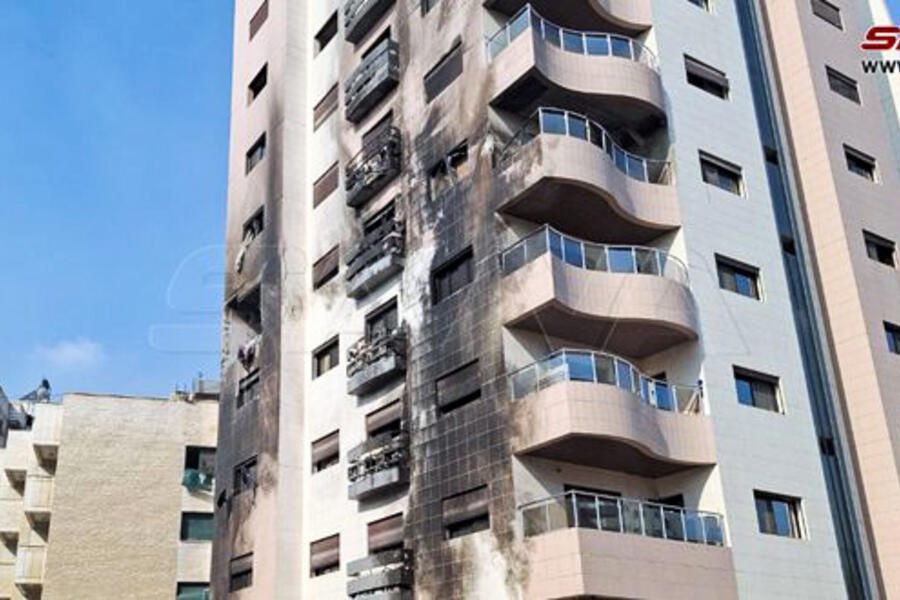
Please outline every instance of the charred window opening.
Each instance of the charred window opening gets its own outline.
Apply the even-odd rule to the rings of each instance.
[[[426,101],[430,102],[436,98],[462,74],[463,70],[463,51],[461,38],[457,38],[453,46],[424,77],[424,85],[426,97]]]
[[[236,396],[236,409],[239,409],[248,404],[258,400],[260,393],[260,379],[259,370],[257,369],[240,379],[238,383],[238,392]]]
[[[253,578],[253,553],[248,553],[231,559],[229,565],[229,591],[234,592],[252,586]]]
[[[442,520],[445,539],[452,539],[490,528],[489,501],[488,487],[485,485],[442,499]]]
[[[313,288],[318,289],[338,275],[340,262],[340,246],[336,245],[324,255],[314,263],[312,271],[313,283]]]
[[[399,328],[399,318],[397,300],[394,298],[366,316],[365,328],[366,334],[366,340],[371,341],[377,340],[391,335]]]
[[[339,464],[339,431],[337,430],[313,442],[311,446],[312,468],[312,473],[317,473],[327,468]]]
[[[234,467],[233,480],[233,494],[237,495],[241,493],[255,489],[257,481],[257,458],[255,456],[240,463]]]
[[[185,471],[193,470],[212,476],[215,471],[216,448],[193,446],[187,446],[185,452],[185,458],[184,467]]]
[[[429,198],[433,201],[452,188],[462,179],[469,175],[470,171],[468,141],[463,141],[444,155],[439,161],[429,167],[427,174],[428,190]]]
[[[262,161],[265,156],[266,146],[266,133],[263,133],[250,148],[247,152],[245,158],[245,174],[249,174],[254,168],[258,164]]]
[[[474,278],[474,269],[472,248],[470,247],[434,270],[431,277],[433,303],[437,304],[466,287]]]
[[[242,273],[247,254],[253,241],[261,235],[264,229],[264,207],[261,206],[244,224],[242,230],[242,238],[241,245],[235,258],[235,272]]]
[[[338,571],[340,564],[340,536],[337,534],[311,543],[310,548],[310,577],[316,577]]]
[[[446,414],[477,400],[481,397],[481,380],[478,360],[474,360],[436,379],[435,384],[436,401],[441,414]]]
[[[395,200],[391,200],[386,206],[370,217],[366,219],[363,225],[363,236],[367,238],[380,233],[394,221],[396,216],[396,204]]]
[[[373,554],[395,550],[400,550],[404,548],[403,529],[404,525],[402,512],[373,522],[369,523],[367,527],[368,549],[369,555]]]
[[[328,341],[313,352],[313,378],[319,377],[339,365],[339,338],[336,336]]]

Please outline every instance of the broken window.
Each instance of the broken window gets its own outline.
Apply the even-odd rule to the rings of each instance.
[[[242,272],[247,252],[251,244],[262,232],[264,228],[264,207],[260,207],[243,225],[241,245],[235,259],[235,269],[238,273]]]
[[[468,142],[464,141],[448,152],[438,161],[428,169],[427,176],[429,199],[435,200],[448,190],[455,186],[459,181],[470,174]]]
[[[257,478],[257,459],[255,456],[234,467],[233,494],[236,495],[246,491],[255,489]]]

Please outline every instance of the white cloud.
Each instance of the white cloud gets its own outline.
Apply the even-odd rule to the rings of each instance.
[[[48,366],[63,369],[90,368],[99,366],[105,361],[106,355],[101,344],[86,338],[80,338],[72,340],[61,340],[50,346],[37,345],[34,354],[35,358]]]

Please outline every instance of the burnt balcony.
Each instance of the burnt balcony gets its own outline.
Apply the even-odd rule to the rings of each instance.
[[[408,451],[408,435],[404,432],[396,434],[384,434],[368,439],[348,452],[348,478],[349,482],[348,499],[361,501],[408,484],[409,480]]]
[[[347,594],[352,599],[370,598],[380,600],[412,600],[413,576],[412,564],[413,560],[412,553],[404,548],[392,550],[387,550],[347,563],[347,572],[349,579],[347,586]]]
[[[404,266],[405,244],[405,226],[403,220],[395,218],[382,224],[376,229],[366,234],[356,247],[347,260],[346,279],[347,295],[355,299],[363,297],[402,271]]]
[[[714,437],[710,420],[704,413],[700,386],[694,385],[679,385],[647,376],[626,359],[609,353],[580,350],[560,350],[515,372],[510,377],[513,402],[514,434],[512,444],[515,454],[529,455],[649,477],[661,477],[693,467],[713,465],[716,461]]]
[[[355,44],[359,43],[388,10],[396,0],[347,0],[344,5],[343,12],[345,36],[346,40]]]
[[[363,58],[361,63],[345,82],[345,113],[347,120],[355,124],[359,122],[393,90],[399,84],[399,47],[396,41],[386,38],[374,48]]]
[[[406,369],[406,356],[407,336],[402,326],[387,332],[382,332],[370,337],[364,337],[348,349],[347,360],[348,393],[352,395],[361,395],[369,393],[381,387],[391,380],[402,376]]]
[[[614,29],[620,32],[635,33],[648,29],[652,24],[651,0],[585,0],[578,2],[562,2],[555,0],[484,0],[483,4],[486,8],[511,15],[529,5],[548,18],[566,27],[601,26]]]
[[[673,598],[714,598],[724,600],[737,598],[735,574],[731,551],[725,544],[723,517],[717,513],[660,504],[643,500],[580,492],[569,492],[521,506],[523,530],[532,575],[526,583],[525,599],[601,597],[669,600]]]
[[[362,206],[381,191],[398,176],[401,170],[402,154],[402,140],[400,131],[395,127],[386,127],[364,145],[360,152],[351,159],[345,169],[345,177],[346,201],[349,206],[357,208]]]
[[[541,108],[531,116],[511,138],[497,145],[494,156],[494,169],[498,175],[494,203],[499,211],[534,222],[544,222],[584,239],[617,242],[644,243],[680,226],[679,206],[670,161],[642,157],[624,150],[601,125],[582,115],[561,109]]]
[[[699,326],[697,311],[690,289],[687,269],[681,261],[664,251],[650,247],[597,244],[564,235],[549,227],[542,227],[502,253],[501,313],[505,325],[588,345],[601,342],[611,351],[638,358],[647,356],[698,338]]]

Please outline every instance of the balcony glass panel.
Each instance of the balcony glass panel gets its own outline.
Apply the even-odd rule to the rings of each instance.
[[[587,352],[567,352],[565,355],[568,368],[568,375],[570,380],[577,381],[594,381],[593,357],[591,353]]]
[[[644,522],[644,531],[647,536],[660,538],[665,537],[663,528],[662,507],[658,505],[648,504],[642,504],[642,514]]]
[[[563,49],[579,54],[584,52],[584,48],[583,35],[579,32],[565,30],[563,33]]]
[[[610,36],[613,57],[614,56],[625,58],[632,58],[632,41],[628,38],[617,36]]]
[[[636,273],[633,249],[630,247],[608,247],[609,263],[609,271],[615,273]]]
[[[567,134],[566,115],[564,112],[555,110],[542,110],[540,114],[541,118],[541,128],[542,133],[565,135]]]
[[[584,259],[582,251],[582,245],[578,241],[571,238],[564,238],[564,259],[566,263],[578,267],[582,267],[584,263]]]
[[[586,49],[588,54],[594,56],[608,56],[610,53],[610,47],[609,38],[607,35],[599,34],[586,34],[585,39]]]

